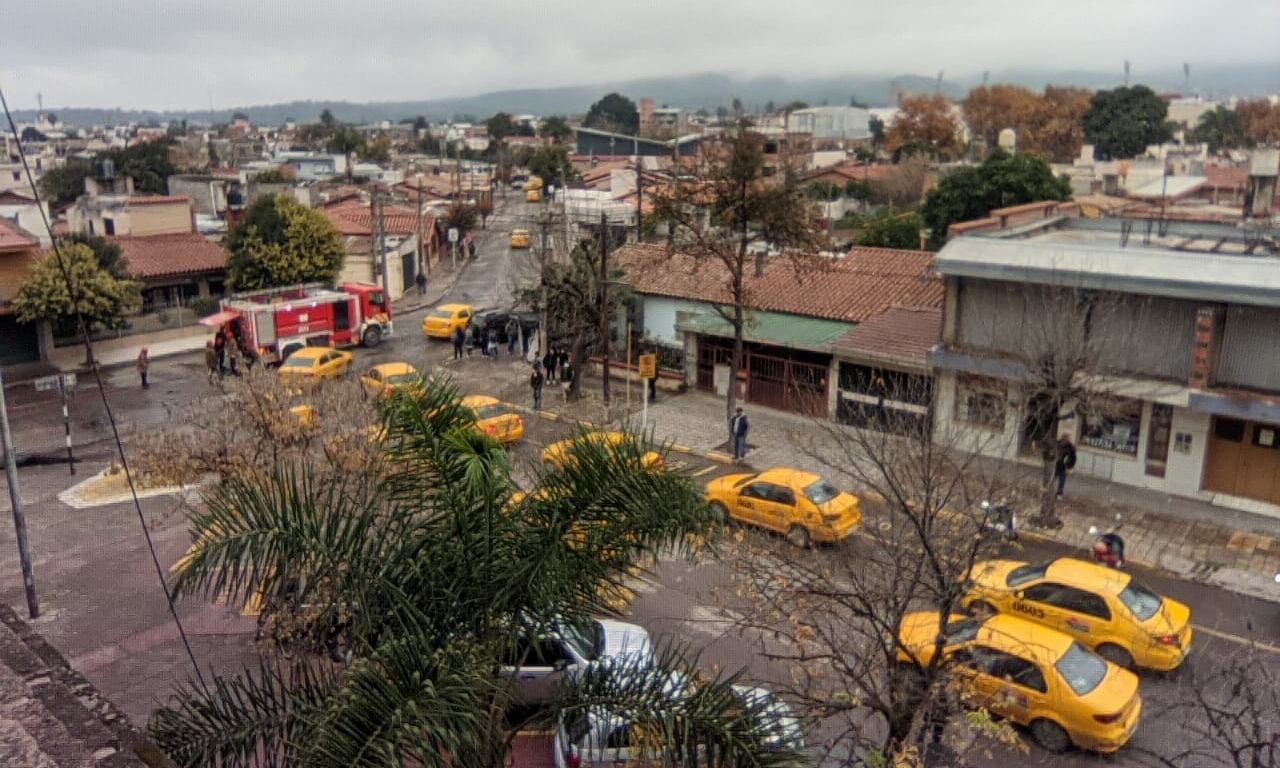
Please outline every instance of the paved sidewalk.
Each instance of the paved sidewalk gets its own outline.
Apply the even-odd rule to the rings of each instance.
[[[1066,499],[1056,506],[1064,526],[1055,530],[1025,527],[1024,534],[1087,550],[1096,536],[1088,531],[1092,525],[1105,528],[1115,524],[1115,514],[1119,514],[1131,562],[1163,569],[1183,578],[1274,601],[1280,601],[1280,587],[1271,578],[1280,570],[1280,519],[1221,508],[1204,501],[1171,496],[1075,474],[1069,480]],[[821,472],[837,483],[856,489],[856,480],[850,475],[839,476],[818,457],[839,455],[828,430],[843,428],[793,414],[747,405],[751,426],[747,464],[755,469],[783,465]],[[699,391],[677,395],[662,395],[648,409],[648,424],[656,441],[676,444],[701,454],[722,454],[728,438],[723,399]],[[548,401],[547,406],[572,418],[586,411],[579,403],[568,409],[560,402]],[[1010,472],[1032,474],[1039,469],[1005,462]],[[632,427],[639,430],[641,418],[637,407],[631,418]]]

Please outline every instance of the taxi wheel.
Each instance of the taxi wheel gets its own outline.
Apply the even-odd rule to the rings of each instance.
[[[809,533],[803,526],[793,525],[788,531],[786,535],[787,541],[798,548],[809,548],[811,541]]]
[[[1130,653],[1115,644],[1105,643],[1096,648],[1096,653],[1106,660],[1124,669],[1132,669],[1133,665],[1133,659]]]
[[[1031,723],[1030,730],[1035,741],[1044,749],[1053,753],[1061,753],[1068,749],[1071,745],[1070,737],[1061,726],[1049,720],[1040,719]]]
[[[722,503],[714,500],[710,505],[714,513],[716,519],[721,525],[726,526],[730,523],[730,518],[728,508]]]
[[[969,615],[976,618],[985,619],[996,614],[995,608],[989,603],[983,600],[978,600],[970,604],[968,611]]]

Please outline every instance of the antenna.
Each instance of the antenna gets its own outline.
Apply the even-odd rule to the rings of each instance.
[[[1191,91],[1190,87],[1191,67],[1190,63],[1184,62],[1182,66],[1184,75],[1184,86],[1183,90],[1184,96],[1190,95]]]
[[[42,93],[37,92],[38,113],[43,113],[43,102]]]
[[[1127,87],[1130,81],[1130,70],[1131,68],[1130,61],[1126,59],[1124,62],[1124,85]]]
[[[935,94],[940,94],[943,80],[944,72],[940,70],[937,75],[935,85]]]

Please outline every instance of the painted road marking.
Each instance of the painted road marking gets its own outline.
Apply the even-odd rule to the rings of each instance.
[[[1280,646],[1273,645],[1251,640],[1245,637],[1213,629],[1199,625],[1193,624],[1192,626],[1195,631],[1240,645],[1246,646],[1251,645],[1260,650],[1270,653],[1280,655]]]
[[[719,469],[718,466],[713,464],[691,473],[691,477],[699,477],[715,471]]]

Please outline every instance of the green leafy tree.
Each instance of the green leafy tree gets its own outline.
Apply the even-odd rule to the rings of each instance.
[[[800,100],[793,100],[782,107],[782,111],[788,114],[792,112],[809,108],[809,104],[807,102]]]
[[[1095,92],[1082,120],[1085,142],[1094,145],[1096,155],[1103,159],[1120,159],[1134,157],[1144,152],[1148,146],[1169,141],[1172,135],[1167,119],[1167,103],[1145,85],[1136,85]]]
[[[349,182],[353,177],[353,167],[352,158],[354,154],[363,150],[364,146],[364,140],[361,134],[353,126],[341,125],[334,128],[327,142],[327,149],[331,152],[344,155],[346,162],[346,171]]]
[[[251,183],[262,184],[275,184],[288,183],[293,180],[290,175],[280,168],[270,168],[259,172],[249,177],[248,181]]]
[[[38,182],[38,186],[45,199],[55,206],[62,206],[73,202],[81,195],[85,193],[84,180],[92,174],[92,167],[90,163],[77,160],[68,160],[66,164],[46,170]]]
[[[1216,154],[1225,149],[1235,149],[1245,145],[1244,127],[1238,112],[1219,105],[1213,110],[1202,114],[1196,126],[1189,132],[1190,141],[1207,143],[1211,152]]]
[[[807,192],[812,199],[824,202],[833,202],[839,199],[842,194],[842,189],[834,183],[823,181],[815,181],[808,185]]]
[[[857,242],[859,246],[917,250],[920,246],[920,235],[923,228],[923,221],[919,214],[912,212],[900,213],[887,211],[870,219],[858,236]]]
[[[321,212],[307,207],[288,196],[279,195],[259,199],[246,212],[244,219],[229,232],[227,239],[229,284],[234,290],[249,290],[312,282],[332,282],[340,271],[345,257],[343,242],[339,233]]]
[[[47,141],[47,136],[32,126],[28,126],[21,131],[21,141],[25,143],[30,142],[43,142]]]
[[[35,263],[25,281],[20,285],[13,302],[19,322],[47,321],[65,326],[76,317],[77,311],[84,316],[91,329],[96,326],[114,329],[123,327],[125,317],[138,311],[141,305],[140,289],[137,283],[115,277],[100,265],[94,251],[87,245],[77,242],[66,242],[61,248],[61,267],[57,256],[49,255]]]
[[[485,121],[485,125],[491,140],[496,142],[514,134],[515,130],[514,122],[512,116],[508,113],[499,111]]]
[[[584,119],[584,126],[629,134],[637,134],[639,127],[639,115],[635,103],[630,99],[613,91],[591,105]]]
[[[997,150],[987,157],[982,165],[957,168],[941,178],[936,186],[927,196],[921,212],[925,223],[930,229],[929,246],[936,250],[945,243],[949,226],[954,223],[986,217],[993,209],[1037,201],[1068,200],[1071,196],[1070,182],[1064,177],[1055,177],[1049,165],[1042,159],[1028,155],[1013,155]]]
[[[429,123],[425,117],[420,115],[414,118],[412,122],[415,132],[425,131],[429,127]]]
[[[169,151],[174,142],[170,138],[133,144],[127,148],[111,150],[99,155],[97,160],[110,159],[114,162],[117,174],[132,178],[137,191],[155,194],[167,194],[167,178],[177,172],[169,157]]]
[[[538,147],[528,159],[527,166],[532,174],[539,176],[547,186],[553,185],[559,188],[564,187],[572,178],[574,174],[567,147],[561,144],[553,144]]]
[[[715,114],[718,122],[723,123],[728,119],[729,113],[729,109],[722,105],[716,107]]]
[[[870,182],[859,179],[850,179],[846,181],[843,190],[843,196],[849,199],[861,201],[866,201],[870,199],[874,192],[873,186]]]
[[[511,691],[494,672],[505,663],[526,664],[517,647],[551,626],[580,626],[610,609],[610,597],[647,557],[690,552],[691,542],[714,534],[719,525],[687,474],[646,470],[641,459],[649,446],[630,438],[613,447],[579,438],[568,452],[572,460],[539,473],[521,494],[507,452],[480,431],[452,384],[436,379],[421,391],[397,392],[381,410],[380,460],[337,475],[290,458],[224,477],[206,495],[204,509],[191,517],[193,547],[172,588],[177,595],[241,601],[258,592],[271,616],[299,620],[298,648],[325,647],[342,654],[342,664],[321,664],[309,655],[289,663],[265,648],[261,663],[208,685],[184,684],[148,724],[154,742],[180,766],[422,766],[426,768],[488,768],[501,764],[515,729],[504,717]],[[768,740],[769,715],[732,703],[732,677],[696,674],[680,654],[662,651],[652,663],[636,661],[592,668],[566,686],[548,716],[614,709],[658,734],[679,733],[680,738],[661,742],[655,763],[676,764],[691,751],[733,765],[779,768],[802,765],[801,756]],[[659,688],[674,673],[691,683],[686,696],[661,696]]]
[[[573,131],[565,117],[558,115],[552,115],[543,120],[540,127],[540,135],[545,138],[548,138],[557,143],[564,143],[573,137]]]
[[[326,131],[331,130],[336,126],[336,120],[330,109],[326,108],[320,113],[319,120],[320,124]]]
[[[868,126],[873,149],[877,149],[883,146],[885,142],[885,138],[886,128],[883,120],[873,115],[869,120]]]
[[[465,233],[475,229],[479,218],[479,212],[476,206],[460,202],[455,202],[446,210],[441,222],[446,229],[455,228],[461,233]]]
[[[73,233],[61,237],[60,242],[67,244],[78,244],[89,248],[93,253],[99,267],[118,280],[128,279],[128,265],[124,259],[119,245],[101,236]]]

